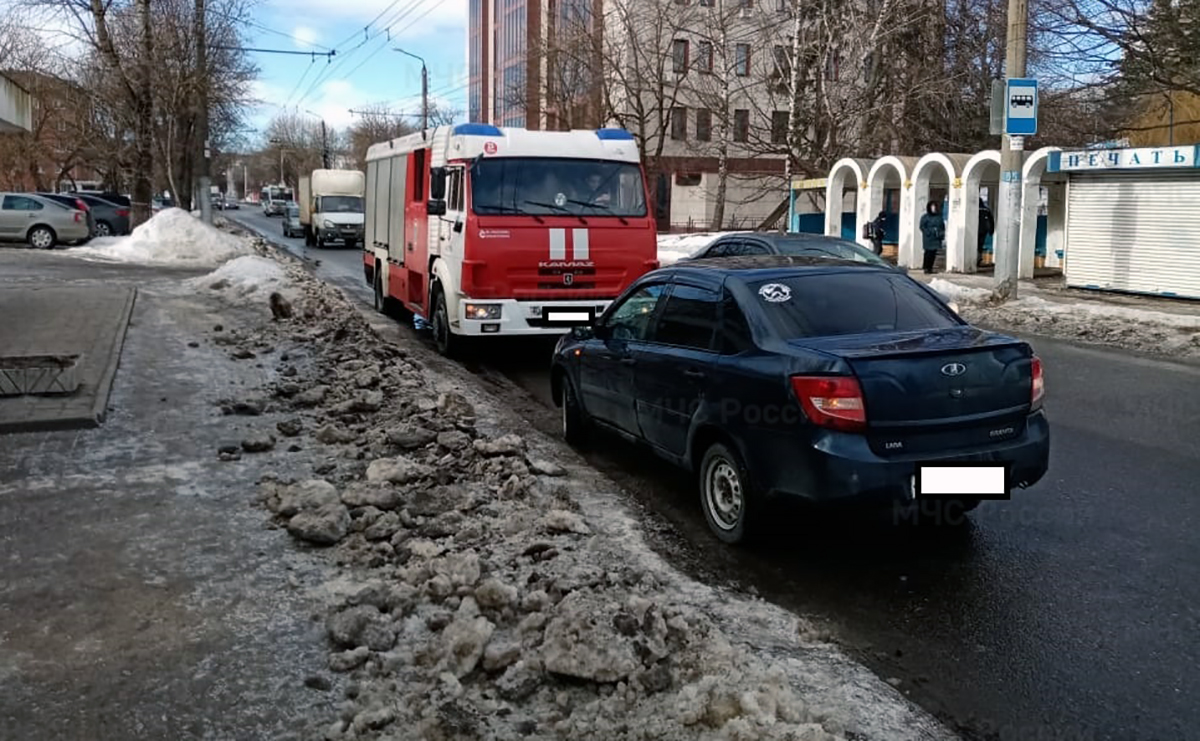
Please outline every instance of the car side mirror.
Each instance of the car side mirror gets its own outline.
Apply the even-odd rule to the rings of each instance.
[[[603,324],[596,324],[587,328],[590,332],[592,337],[606,341],[612,337],[612,329],[609,325]]]
[[[427,214],[433,216],[440,216],[446,214],[446,204],[445,200],[432,198],[427,203]]]
[[[431,168],[430,193],[432,200],[444,200],[445,198],[447,173],[445,168],[441,167]]]

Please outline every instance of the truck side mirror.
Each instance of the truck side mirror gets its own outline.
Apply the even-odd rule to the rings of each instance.
[[[445,200],[430,198],[427,203],[427,213],[431,216],[443,216],[446,212],[446,204]]]
[[[441,167],[431,167],[430,192],[431,199],[438,200],[444,200],[446,193],[446,182],[447,174],[445,168]]]

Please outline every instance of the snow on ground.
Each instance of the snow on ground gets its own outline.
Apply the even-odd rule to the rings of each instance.
[[[991,296],[991,290],[962,285],[940,278],[936,278],[929,282],[930,287],[947,299],[959,302],[978,301],[985,301]]]
[[[70,253],[86,258],[149,264],[212,267],[249,251],[244,241],[205,224],[181,209],[173,208],[160,211],[126,237],[94,239],[87,246],[70,249]]]
[[[676,234],[664,234],[658,236],[658,258],[661,265],[666,266],[690,256],[705,247],[718,237],[731,232],[700,232],[698,233]]]
[[[252,296],[267,296],[273,292],[278,292],[292,300],[298,295],[294,283],[282,266],[277,261],[263,257],[251,255],[245,255],[225,263],[209,274],[187,281],[191,288],[218,291],[228,298],[243,299]]]
[[[218,457],[230,462],[280,449],[278,474],[259,480],[261,500],[274,524],[305,545],[297,554],[327,547],[342,573],[324,584],[308,583],[328,640],[328,664],[304,680],[309,687],[339,690],[345,702],[328,701],[330,725],[317,737],[332,741],[380,739],[561,738],[602,740],[781,739],[943,739],[950,735],[888,685],[822,641],[808,622],[767,604],[692,581],[655,555],[614,487],[556,440],[547,437],[418,345],[394,346],[333,288],[285,265],[304,294],[291,318],[222,332],[221,343],[239,346],[234,357],[250,359],[269,346],[277,380],[251,397],[219,401],[223,411],[246,421],[241,445],[222,446]]]
[[[963,317],[972,323],[1012,331],[1024,331],[1182,358],[1200,358],[1200,314],[1193,313],[1190,306],[1180,306],[1178,312],[1108,302],[1094,297],[1082,298],[1063,292],[1040,289],[1032,285],[1021,285],[1021,298],[997,305],[991,303],[991,290],[980,286],[978,277],[935,278],[928,284],[937,292],[958,304]]]

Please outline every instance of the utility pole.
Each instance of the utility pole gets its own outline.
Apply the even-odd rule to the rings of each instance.
[[[422,135],[423,141],[427,136],[429,107],[428,104],[428,76],[426,64],[424,59],[401,48],[394,48],[395,51],[415,59],[421,63],[422,101]]]
[[[197,129],[198,151],[197,163],[198,181],[197,189],[202,222],[212,224],[211,194],[209,164],[209,128],[208,93],[209,85],[207,61],[206,0],[195,0],[196,58],[196,72],[199,88],[197,98]]]
[[[1020,263],[1019,247],[1022,189],[1022,171],[1025,160],[1024,136],[1011,136],[1006,133],[1002,135],[1001,170],[998,204],[999,217],[996,221],[996,241],[995,296],[1002,301],[1017,298],[1017,288]],[[1028,25],[1028,0],[1008,0],[1007,25],[1006,78],[1024,78],[1026,71],[1026,44]],[[975,204],[966,204],[970,209]]]
[[[319,119],[321,123],[322,141],[322,161],[324,169],[330,169],[331,165],[330,158],[330,152],[328,144],[327,129],[324,118],[318,114],[310,110],[305,109],[305,112]]]

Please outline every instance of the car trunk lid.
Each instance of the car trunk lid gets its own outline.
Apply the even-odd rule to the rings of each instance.
[[[1032,383],[1031,350],[1024,342],[971,327],[964,326],[928,331],[817,338],[794,340],[792,344],[836,356],[848,363],[862,388],[871,445],[881,454],[918,453],[996,443],[1020,435],[1030,407]]]

